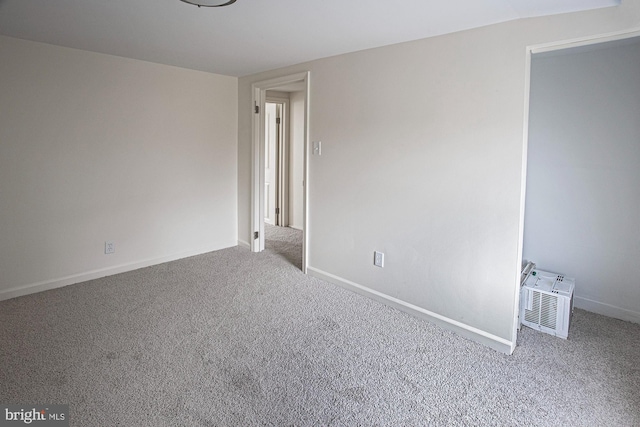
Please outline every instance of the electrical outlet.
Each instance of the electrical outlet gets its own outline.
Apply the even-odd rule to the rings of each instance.
[[[113,242],[107,241],[105,243],[105,254],[111,254],[115,253],[115,246]]]
[[[384,253],[376,251],[374,251],[374,265],[380,267],[384,267]]]

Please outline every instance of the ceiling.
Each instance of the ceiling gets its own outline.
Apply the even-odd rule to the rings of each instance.
[[[386,0],[238,0],[235,4],[221,8],[199,8],[177,0],[0,0],[0,34],[14,37],[227,75],[241,76],[334,55],[434,36],[510,20],[619,5],[620,0]]]

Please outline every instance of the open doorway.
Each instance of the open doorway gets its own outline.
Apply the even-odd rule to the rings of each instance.
[[[288,200],[288,184],[287,180],[289,167],[288,160],[288,151],[289,139],[286,130],[288,123],[288,98],[275,98],[268,93],[265,108],[265,216],[264,220],[267,225],[284,227],[288,226],[287,216]]]
[[[640,81],[637,70],[640,59],[640,32],[634,31],[564,43],[529,48],[523,163],[523,190],[520,251],[519,258],[535,262],[539,268],[565,274],[576,279],[574,302],[576,307],[608,316],[638,322],[640,315],[632,302],[638,300],[640,293],[629,277],[633,277],[637,269],[635,261],[640,254],[637,243],[639,236],[636,219],[640,211],[637,194],[640,177],[637,167],[640,156],[640,129],[637,125],[640,114]]]
[[[289,85],[281,90],[270,90],[266,92],[265,117],[265,234],[265,248],[276,253],[298,268],[302,270],[302,215],[304,130],[304,92],[296,89],[301,85]]]
[[[272,249],[282,245],[286,246],[286,259],[297,260],[293,263],[306,273],[306,256],[308,244],[307,223],[307,161],[309,72],[293,75],[253,84],[254,104],[252,174],[252,229],[254,238],[251,247],[255,253],[261,251],[268,247],[267,240],[272,244]]]

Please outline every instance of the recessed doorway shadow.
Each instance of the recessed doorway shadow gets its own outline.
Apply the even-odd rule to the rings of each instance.
[[[266,250],[273,252],[284,258],[298,269],[302,269],[302,246],[303,240],[302,235],[302,231],[293,228],[276,226],[265,224],[265,230]]]

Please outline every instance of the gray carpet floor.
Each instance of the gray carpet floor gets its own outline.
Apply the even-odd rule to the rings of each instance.
[[[69,403],[72,426],[353,426],[640,426],[640,326],[579,310],[575,311],[568,341],[523,328],[515,354],[507,356],[381,304],[300,273],[300,232],[285,229],[269,231],[266,251],[256,255],[241,247],[232,248],[6,301],[0,302],[0,403]]]

